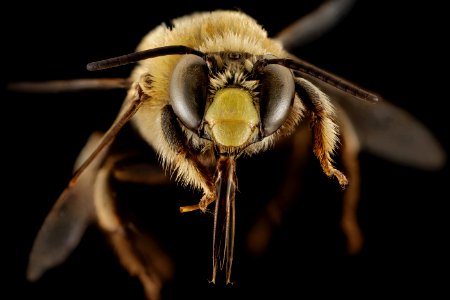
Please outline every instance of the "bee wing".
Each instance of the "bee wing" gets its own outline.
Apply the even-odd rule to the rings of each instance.
[[[441,145],[429,130],[417,119],[413,115],[385,100],[382,100],[377,103],[370,103],[361,101],[357,101],[344,96],[340,96],[334,98],[342,109],[346,112],[352,123],[359,140],[361,148],[371,153],[397,163],[425,170],[435,170],[441,168],[445,163],[446,159],[446,155]]]
[[[38,233],[31,251],[27,273],[28,280],[33,281],[38,280],[45,271],[63,262],[78,244],[88,225],[94,221],[95,215],[93,197],[94,180],[105,154],[103,154],[92,162],[79,177],[76,185],[67,187],[61,195],[46,218],[43,225]],[[95,132],[89,139],[86,145],[83,149],[77,160],[77,166],[81,164],[92,152],[96,147],[101,139],[101,134]]]
[[[279,40],[288,51],[306,44],[318,38],[334,27],[344,18],[351,9],[356,1],[354,0],[330,0],[326,1],[313,11],[307,15],[301,18],[284,29],[274,37]]]
[[[86,228],[94,219],[94,187],[95,179],[113,141],[122,128],[142,105],[140,89],[135,90],[131,88],[124,102],[121,112],[114,123],[104,135],[94,134],[82,151],[76,163],[76,169],[68,186],[60,196],[46,219],[37,236],[31,252],[27,273],[27,278],[31,281],[37,280],[46,270],[63,262],[78,244]]]

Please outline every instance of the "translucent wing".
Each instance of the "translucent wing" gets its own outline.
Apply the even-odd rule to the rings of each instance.
[[[276,35],[276,37],[284,46],[288,51],[306,44],[318,38],[336,26],[348,13],[356,2],[355,0],[327,0],[315,10],[290,25]]]
[[[430,131],[418,120],[412,115],[406,111],[384,100],[374,104],[358,101],[342,96],[333,97],[345,111],[353,124],[360,143],[361,148],[366,151],[397,163],[425,170],[435,170],[441,168],[445,163],[446,159],[446,155],[442,147]]]
[[[39,279],[45,271],[59,264],[64,261],[78,244],[86,229],[94,220],[95,216],[93,198],[94,180],[98,169],[103,159],[100,155],[93,162],[80,176],[76,185],[72,187],[68,187],[61,195],[55,204],[47,217],[36,238],[31,253],[27,273],[27,278],[32,281]],[[81,164],[96,147],[101,138],[101,134],[93,134],[82,151],[77,161],[77,166]]]
[[[86,228],[95,219],[94,198],[94,190],[97,175],[112,142],[122,128],[140,107],[141,99],[139,91],[131,90],[124,103],[122,111],[108,131],[104,135],[93,134],[82,151],[76,163],[76,169],[68,186],[60,196],[45,221],[37,236],[31,252],[27,274],[27,278],[32,281],[37,280],[46,270],[63,262],[78,244]]]

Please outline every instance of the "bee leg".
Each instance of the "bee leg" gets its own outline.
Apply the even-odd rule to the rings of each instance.
[[[325,174],[330,177],[335,177],[343,188],[349,183],[346,177],[341,171],[334,167],[332,156],[337,147],[339,138],[338,131],[338,125],[335,121],[336,115],[334,106],[326,95],[310,82],[302,78],[296,78],[296,91],[300,98],[307,108],[311,115],[311,128],[313,132],[313,138],[314,142],[313,147],[313,152],[318,159]]]
[[[121,162],[117,156],[110,156],[100,170],[96,178],[95,203],[97,214],[99,227],[103,230],[111,243],[121,263],[128,271],[132,275],[138,277],[142,284],[147,298],[152,300],[159,299],[162,287],[164,283],[172,278],[173,270],[172,262],[159,246],[155,239],[147,233],[140,232],[133,224],[127,220],[123,219],[118,210],[116,195],[110,183],[113,178],[115,166]]]
[[[352,255],[357,254],[360,252],[363,246],[363,235],[358,222],[357,216],[358,204],[360,197],[360,169],[358,155],[360,150],[359,141],[352,125],[346,116],[344,112],[339,112],[340,118],[341,140],[342,144],[341,151],[341,158],[349,180],[349,184],[344,192],[342,212],[341,227],[346,237],[347,248],[347,252]]]
[[[273,231],[276,227],[280,226],[284,215],[293,205],[298,194],[303,189],[304,177],[304,171],[309,160],[311,151],[311,133],[307,126],[303,125],[293,136],[290,156],[286,165],[286,174],[283,180],[276,197],[270,201],[263,212],[259,216],[251,229],[247,239],[247,250],[254,255],[261,255],[267,247]]]
[[[123,224],[114,232],[108,232],[109,238],[122,265],[127,269],[130,274],[139,278],[143,286],[146,297],[150,300],[156,300],[160,298],[163,284],[172,278],[173,270],[172,262],[168,256],[160,249],[155,240],[146,234],[140,232],[130,223],[128,224]]]
[[[171,106],[167,105],[162,109],[161,119],[161,123],[163,134],[171,150],[175,152],[177,156],[176,161],[181,163],[180,165],[187,160],[192,163],[185,166],[193,165],[194,167],[190,171],[198,174],[191,177],[197,177],[202,178],[202,180],[204,195],[198,204],[179,208],[181,212],[187,212],[199,209],[204,212],[205,212],[209,204],[210,204],[216,200],[215,191],[215,183],[211,181],[211,179],[215,170],[208,169],[208,167],[200,161],[202,154],[200,153],[194,153],[188,146],[188,142],[180,127],[176,116]]]

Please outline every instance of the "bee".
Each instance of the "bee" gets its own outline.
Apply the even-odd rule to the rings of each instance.
[[[124,267],[141,281],[149,299],[157,299],[164,283],[173,277],[173,262],[160,246],[156,237],[141,230],[124,207],[123,199],[116,198],[121,188],[119,184],[142,184],[154,187],[172,187],[174,182],[192,195],[196,202],[179,208],[182,213],[194,211],[213,212],[212,263],[211,283],[219,279],[231,284],[236,225],[236,203],[240,163],[290,142],[292,149],[287,175],[301,167],[308,150],[314,154],[323,172],[341,187],[344,199],[342,222],[349,253],[357,253],[362,247],[363,237],[356,218],[359,183],[357,155],[363,147],[387,155],[392,159],[412,165],[435,167],[442,164],[444,155],[423,127],[415,125],[415,132],[434,155],[423,160],[405,155],[408,145],[381,142],[376,136],[388,125],[392,135],[403,135],[403,124],[415,124],[410,116],[383,100],[379,96],[291,55],[283,46],[285,34],[270,40],[264,28],[248,15],[237,11],[214,11],[194,14],[174,19],[171,26],[160,25],[146,35],[134,53],[88,64],[91,72],[138,62],[129,79],[99,81],[98,86],[127,87],[128,92],[116,120],[105,134],[93,133],[78,158],[72,178],[46,219],[36,238],[31,254],[27,277],[35,281],[47,270],[63,262],[77,245],[88,225],[95,222],[108,238]],[[277,222],[277,215],[283,214],[289,205],[278,197],[268,204],[268,215],[259,222]],[[249,244],[258,252],[270,236],[255,226],[249,237]],[[294,199],[297,192],[294,178],[287,177],[282,184],[283,199]],[[339,153],[341,168],[334,162]]]

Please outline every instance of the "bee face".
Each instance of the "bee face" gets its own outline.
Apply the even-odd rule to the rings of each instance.
[[[265,137],[274,133],[285,121],[292,107],[295,92],[293,76],[290,70],[282,66],[267,66],[261,71],[256,72],[252,67],[259,58],[248,53],[228,52],[207,54],[206,60],[194,55],[187,55],[178,62],[173,72],[170,84],[170,103],[175,113],[185,127],[197,133],[198,137],[211,140],[218,148],[219,152],[238,153],[250,144],[258,142]]]

